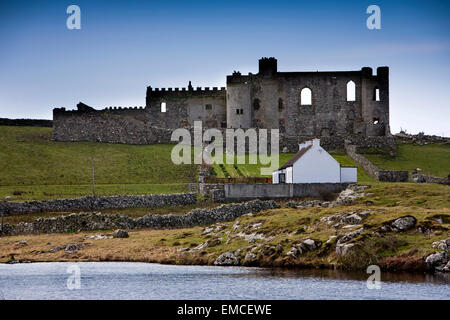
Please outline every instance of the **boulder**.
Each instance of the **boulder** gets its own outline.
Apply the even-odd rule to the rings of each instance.
[[[410,229],[414,227],[417,221],[415,217],[411,216],[404,216],[406,217],[402,217],[395,220],[391,225],[401,231],[405,231]]]
[[[22,246],[27,246],[28,244],[26,240],[21,240],[17,242],[16,241],[15,245]]]
[[[65,252],[69,253],[73,253],[80,249],[85,247],[85,244],[67,244],[65,248]]]
[[[363,232],[365,230],[362,228],[359,229],[354,231],[346,234],[340,238],[337,242],[338,245],[345,243],[349,241],[355,237]]]
[[[356,214],[353,214],[343,217],[341,220],[342,223],[346,223],[352,225],[356,225],[361,224],[361,223],[363,219],[362,217],[355,213]]]
[[[232,266],[239,265],[239,258],[232,252],[224,252],[226,253],[222,253],[214,262],[214,265],[221,266]]]
[[[417,221],[415,217],[411,216],[405,216],[399,218],[392,222],[386,224],[381,227],[381,231],[388,232],[390,231],[395,232],[399,232],[406,231],[414,227],[415,226]]]
[[[337,255],[342,257],[347,255],[355,245],[354,243],[350,243],[346,244],[345,243],[343,244],[337,244],[336,249],[336,253]]]
[[[437,267],[441,267],[442,268],[446,265],[449,260],[449,255],[445,252],[437,252],[439,253],[430,254],[430,255],[426,257],[425,261],[426,265],[429,269],[433,269]]]
[[[249,252],[245,255],[244,262],[246,262],[246,263],[255,261],[257,256],[255,256],[257,255],[251,252]]]
[[[114,231],[113,236],[113,238],[128,238],[129,236],[128,232],[124,230],[120,229],[117,229],[119,230]]]
[[[447,263],[442,269],[443,272],[450,272],[450,259]]]
[[[319,241],[315,241],[311,239],[307,239],[303,241],[302,241],[301,245],[300,243],[301,248],[305,250],[306,251],[312,251],[317,249],[321,246],[321,242]]]

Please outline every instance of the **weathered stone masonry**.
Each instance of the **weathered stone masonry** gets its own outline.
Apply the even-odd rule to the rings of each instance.
[[[58,212],[78,210],[91,210],[114,209],[140,207],[156,207],[176,205],[184,205],[195,204],[197,200],[197,194],[193,193],[183,193],[179,194],[161,194],[139,195],[102,196],[94,197],[86,197],[70,199],[57,199],[40,201],[8,202],[4,201],[0,202],[0,209],[7,215],[16,215],[40,212]]]
[[[358,71],[320,72],[279,72],[277,68],[277,60],[273,58],[262,58],[259,62],[259,70],[257,74],[242,75],[238,71],[227,77],[227,88],[194,88],[191,84],[186,88],[146,88],[146,108],[108,108],[97,110],[82,103],[78,103],[76,111],[68,111],[63,108],[54,109],[53,114],[54,125],[53,138],[58,141],[95,141],[134,144],[170,143],[170,136],[173,129],[182,127],[192,128],[194,121],[202,121],[204,128],[217,128],[222,130],[226,128],[256,128],[279,129],[281,134],[280,145],[294,152],[298,141],[318,137],[329,144],[329,148],[342,148],[345,139],[352,139],[364,143],[367,139],[380,138],[380,142],[390,135],[389,122],[389,67],[379,67],[375,76],[371,68],[365,67]],[[311,104],[305,105],[301,102],[303,89],[311,89],[312,99]],[[355,101],[347,101],[347,87],[351,82],[355,85]]]
[[[210,209],[195,209],[184,215],[176,215],[172,214],[164,215],[159,215],[149,214],[136,219],[131,218],[125,215],[113,214],[89,213],[76,213],[50,218],[39,218],[31,223],[20,223],[16,225],[5,224],[3,230],[0,231],[0,235],[38,234],[43,233],[54,233],[75,232],[97,230],[110,230],[118,228],[129,229],[139,229],[143,228],[156,229],[186,228],[201,225],[211,224],[216,222],[231,221],[242,215],[249,213],[256,213],[267,210],[281,207],[274,201],[266,201],[256,200],[251,202],[223,205]]]

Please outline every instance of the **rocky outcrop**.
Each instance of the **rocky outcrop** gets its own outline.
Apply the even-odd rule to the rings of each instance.
[[[447,253],[445,252],[437,252],[439,253],[430,254],[430,255],[426,257],[425,262],[428,269],[433,270],[440,271],[444,271],[444,269],[449,261],[449,257]]]
[[[310,239],[306,239],[301,242],[297,244],[294,245],[291,249],[286,255],[291,256],[295,258],[307,252],[316,250],[321,247],[322,243],[321,241],[317,241]]]
[[[371,213],[371,209],[367,210],[362,210],[343,212],[336,213],[332,215],[326,216],[321,218],[319,222],[325,223],[330,226],[334,228],[346,228],[360,225]]]
[[[450,250],[450,237],[439,241],[433,242],[432,247],[439,250],[442,250],[442,252],[438,252],[428,255],[425,260],[426,265],[428,269],[432,271],[445,272],[450,272],[450,258],[449,254]]]
[[[414,135],[412,134],[407,134],[406,132],[402,131],[401,132],[394,135],[395,139],[398,141],[405,143],[414,143],[420,145],[425,145],[429,143],[443,143],[448,144],[450,143],[450,139],[449,137],[445,137],[433,135],[426,135],[422,132],[419,133]]]
[[[49,218],[40,218],[31,223],[20,223],[16,225],[5,224],[3,227],[2,235],[35,234],[44,233],[61,233],[100,230],[121,229],[141,229],[143,228],[158,229],[184,228],[210,224],[216,222],[231,221],[242,215],[250,213],[256,213],[265,210],[279,208],[280,206],[274,201],[267,201],[255,200],[249,202],[234,204],[225,204],[215,208],[209,209],[195,209],[184,215],[173,215],[175,214],[161,215],[149,214],[139,218],[133,219],[126,215],[93,213],[76,213]]]
[[[156,207],[195,204],[198,196],[194,193],[183,193],[181,194],[161,194],[139,195],[102,196],[96,197],[86,197],[70,199],[58,199],[41,201],[7,202],[4,201],[0,203],[0,210],[4,211],[5,215],[16,215],[29,213],[48,212],[68,212],[76,210],[92,210],[115,209],[137,207]]]
[[[360,234],[363,233],[364,229],[360,227],[360,229],[354,231],[346,234],[339,238],[337,242],[336,243],[336,255],[340,256],[342,257],[347,255],[355,245],[355,243],[347,243],[350,241]]]
[[[401,232],[406,231],[413,228],[416,224],[417,221],[415,217],[411,216],[405,216],[397,219],[391,222],[389,222],[385,224],[381,227],[381,231],[388,232]]]
[[[124,230],[118,229],[119,230],[115,230],[113,234],[113,238],[128,238],[129,236],[128,232]]]
[[[224,252],[226,253],[222,253],[214,262],[214,265],[221,266],[234,266],[239,265],[240,261],[241,260],[237,257],[235,252]]]

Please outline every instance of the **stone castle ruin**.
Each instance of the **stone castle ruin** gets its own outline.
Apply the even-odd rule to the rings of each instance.
[[[91,141],[133,144],[169,143],[172,130],[183,127],[192,128],[194,121],[202,121],[204,128],[217,128],[222,130],[228,128],[255,128],[280,129],[280,147],[296,152],[298,142],[316,137],[320,138],[325,149],[344,148],[344,140],[360,146],[369,146],[392,145],[389,124],[389,67],[378,67],[375,76],[371,68],[365,67],[358,71],[306,72],[278,72],[276,58],[261,58],[259,62],[259,70],[257,74],[243,75],[236,71],[227,77],[227,88],[194,88],[189,81],[188,88],[157,88],[147,87],[145,107],[133,107],[129,108],[113,107],[97,110],[80,102],[77,106],[77,110],[69,111],[64,108],[53,109],[53,139],[59,141]]]

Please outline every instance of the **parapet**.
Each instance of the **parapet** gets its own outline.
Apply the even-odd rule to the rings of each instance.
[[[170,96],[179,97],[187,96],[192,95],[226,95],[226,87],[207,87],[201,88],[203,87],[190,88],[192,87],[184,88],[186,87],[180,88],[152,88],[150,85],[147,89],[147,98],[170,97]]]

